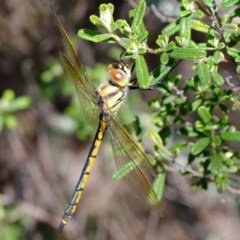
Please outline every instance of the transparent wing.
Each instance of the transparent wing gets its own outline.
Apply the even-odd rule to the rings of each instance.
[[[75,49],[65,29],[57,15],[55,14],[56,20],[57,18],[58,25],[63,36],[68,49],[69,49],[69,53],[68,55],[62,52],[60,53],[60,57],[66,69],[71,76],[77,91],[77,94],[82,108],[87,117],[90,113],[92,115],[93,111],[95,116],[98,117],[96,88],[92,81],[90,80],[88,76],[85,68],[80,59],[78,54]]]
[[[119,125],[115,118],[111,118],[109,121],[111,133],[111,138],[116,164],[118,169],[123,169],[128,173],[124,177],[131,185],[136,191],[143,195],[148,199],[151,204],[156,205],[158,201],[157,197],[151,185],[153,179],[155,175],[155,173],[153,169],[148,161],[147,157],[137,144],[129,134],[123,127]]]

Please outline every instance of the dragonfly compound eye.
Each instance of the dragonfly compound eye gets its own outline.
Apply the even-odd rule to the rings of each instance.
[[[130,74],[127,73],[130,71],[127,71],[128,69],[125,64],[124,66],[123,66],[119,64],[112,64],[108,65],[107,69],[111,78],[111,79],[114,83],[120,87],[127,87],[130,79]],[[126,68],[126,72],[125,70]]]

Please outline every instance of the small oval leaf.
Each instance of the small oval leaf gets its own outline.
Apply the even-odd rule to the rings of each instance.
[[[194,28],[194,30],[206,33],[208,32],[210,27],[208,26],[210,25],[208,25],[202,21],[197,20],[193,19],[191,21],[191,26],[193,30]]]
[[[217,173],[220,171],[221,171],[222,167],[222,158],[220,154],[215,151],[214,150],[210,157],[211,164],[211,168],[212,172],[216,174]]]
[[[100,12],[100,19],[104,28],[108,30],[106,31],[110,32],[108,33],[112,32],[112,27],[114,23],[113,17],[114,5],[110,3],[108,4],[101,4],[99,8]]]
[[[214,81],[218,86],[222,86],[224,84],[224,80],[223,77],[217,72],[215,71],[211,73],[211,75]]]
[[[90,18],[90,22],[91,20],[92,24],[100,28],[105,28],[102,22],[99,17],[95,15],[91,15]]]
[[[22,96],[20,97],[19,97],[16,99],[15,100],[12,104],[12,109],[13,111],[22,110],[27,108],[31,105],[31,101],[30,97],[26,96]]]
[[[210,74],[210,70],[208,68],[207,64],[203,62],[199,62],[197,66],[197,72],[203,88],[208,88],[211,80]]]
[[[190,105],[192,106],[192,110],[193,112],[199,107],[203,100],[201,99],[197,99]]]
[[[149,84],[149,77],[147,65],[143,56],[142,55],[138,55],[140,56],[137,56],[136,61],[136,73],[139,84],[142,88],[148,88]]]
[[[196,59],[200,59],[206,57],[206,51],[203,49],[194,48],[190,47],[186,47],[188,48],[174,48],[170,53],[169,51],[169,56],[173,58],[182,59],[191,59],[189,60]]]
[[[223,139],[221,140],[230,141],[240,141],[240,133],[239,131],[236,131],[232,132],[224,132],[220,134],[220,137]]]
[[[191,150],[191,154],[195,156],[199,154],[209,145],[210,141],[211,140],[207,137],[205,137],[200,139],[193,145],[193,146]]]
[[[162,31],[162,35],[165,35],[170,36],[176,33],[179,29],[179,23],[178,25],[177,21],[174,21],[172,22],[165,27]]]
[[[133,16],[134,15],[131,26],[132,28],[136,28],[140,27],[140,26],[142,23],[146,8],[146,4],[145,0],[141,0],[134,11],[132,11]]]
[[[166,174],[164,173],[159,173],[154,181],[153,186],[153,188],[157,196],[158,201],[160,202],[162,198],[163,194],[163,192],[165,185]],[[155,203],[154,204],[155,206]]]
[[[164,53],[162,54],[160,59],[162,64],[165,65],[168,63],[169,59],[169,57],[167,53]]]
[[[78,36],[82,39],[94,42],[115,42],[115,41],[110,34],[103,34],[96,31],[91,30],[87,29],[80,29],[78,32]]]
[[[210,122],[212,118],[212,116],[209,110],[210,109],[204,106],[200,106],[197,111],[199,116],[201,117],[202,121],[206,124]]]
[[[221,3],[222,8],[228,8],[233,6],[237,4],[239,4],[239,0],[223,0]]]
[[[239,30],[238,25],[233,23],[229,23],[231,24],[226,24],[223,26],[223,30],[226,32],[231,33],[237,33]]]
[[[185,34],[189,32],[190,33],[191,29],[190,19],[187,17],[185,17],[181,19],[180,22],[180,26],[179,33],[180,37],[186,37],[186,35],[188,36],[188,40],[190,39],[190,35],[192,34],[187,34]]]

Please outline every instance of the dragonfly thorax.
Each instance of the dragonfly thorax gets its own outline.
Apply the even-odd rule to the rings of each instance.
[[[111,79],[107,82],[103,83],[99,86],[97,90],[98,98],[98,103],[101,107],[103,110],[103,114],[107,114],[114,115],[119,110],[120,106],[127,95],[130,78],[130,71],[126,64],[123,62],[121,62],[117,64],[112,64],[108,65],[107,69],[109,73]]]

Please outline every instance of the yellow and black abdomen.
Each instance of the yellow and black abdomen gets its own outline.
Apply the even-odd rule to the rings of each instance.
[[[84,190],[90,174],[97,156],[100,149],[101,144],[107,128],[108,124],[103,118],[101,114],[98,128],[92,145],[88,155],[87,159],[83,168],[82,171],[81,175],[77,183],[73,194],[71,200],[70,200],[62,218],[61,223],[59,227],[59,232],[62,232],[64,227],[69,221],[72,216],[76,210],[78,204],[81,198],[82,194]]]

